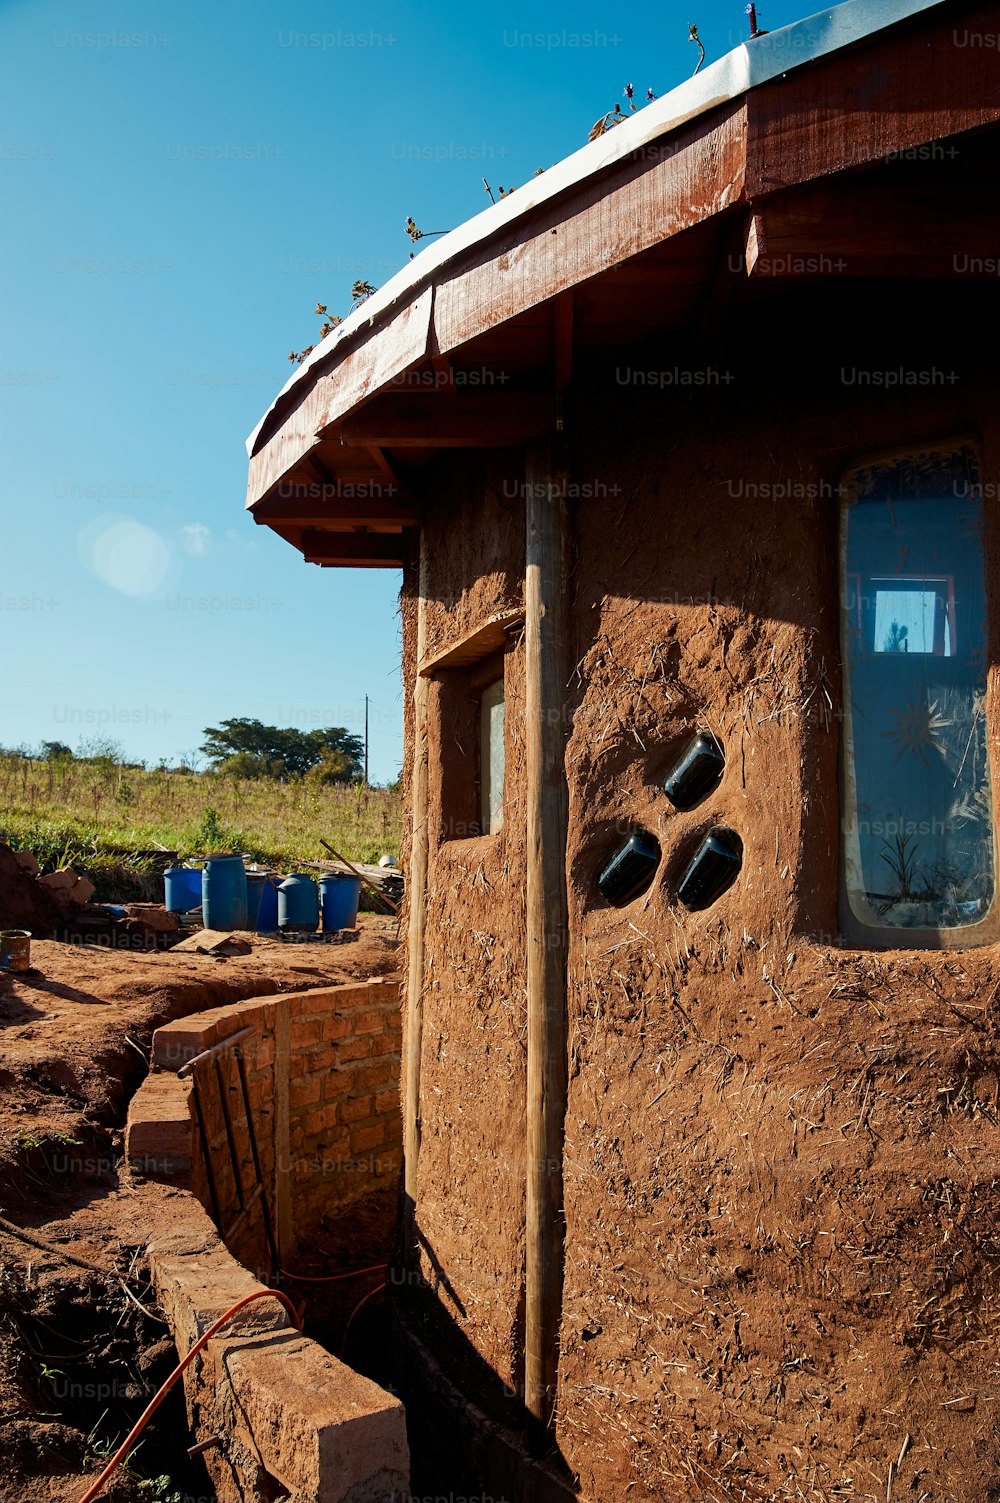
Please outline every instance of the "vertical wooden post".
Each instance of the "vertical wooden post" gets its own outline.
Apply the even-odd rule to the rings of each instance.
[[[527,1120],[525,1368],[525,1401],[528,1412],[542,1425],[549,1424],[555,1404],[562,1295],[564,1235],[562,1158],[567,1086],[566,1035],[567,898],[566,893],[566,835],[568,799],[564,767],[566,689],[568,678],[568,573],[569,527],[564,478],[555,472],[551,446],[540,444],[529,450],[526,463],[525,699],[527,802]]]
[[[414,746],[411,779],[411,838],[408,889],[409,902],[406,1005],[406,1047],[404,1081],[404,1189],[411,1214],[417,1198],[417,1175],[420,1141],[420,1069],[422,1034],[422,996],[424,976],[424,941],[427,889],[428,852],[427,807],[428,770],[427,727],[428,680],[419,673],[426,651],[427,575],[428,553],[425,531],[420,529],[414,697]]]
[[[291,1074],[290,1007],[286,999],[280,997],[277,1003],[274,1040],[274,1114],[273,1118],[275,1234],[279,1263],[284,1264],[293,1254],[292,1173],[290,1150],[290,1080]]]

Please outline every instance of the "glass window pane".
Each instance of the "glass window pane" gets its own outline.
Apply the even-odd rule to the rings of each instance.
[[[850,913],[863,925],[884,929],[958,930],[983,921],[994,897],[994,830],[985,712],[987,624],[982,539],[981,491],[970,449],[950,454],[916,455],[854,472],[842,513],[841,546],[842,644],[845,713],[842,758],[844,801],[843,870]]]
[[[480,748],[481,824],[483,833],[491,834],[501,830],[503,822],[504,749],[504,685],[501,679],[483,692],[481,700],[480,725]]]

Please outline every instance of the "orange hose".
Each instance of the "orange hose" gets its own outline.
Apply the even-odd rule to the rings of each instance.
[[[258,1298],[275,1297],[288,1311],[296,1329],[301,1329],[298,1313],[291,1301],[282,1291],[271,1289],[260,1289],[241,1298],[213,1323],[197,1341],[157,1392],[129,1434],[96,1480],[82,1497],[79,1503],[92,1503],[128,1453],[161,1403],[188,1366],[220,1329],[241,1309]]]
[[[343,1334],[340,1356],[342,1361],[345,1360],[345,1356],[349,1332],[355,1317],[369,1300],[379,1293],[385,1291],[386,1286],[383,1282],[367,1293],[356,1305],[349,1315]]]
[[[387,1268],[388,1264],[369,1265],[369,1267],[329,1276],[311,1276],[296,1274],[289,1270],[282,1268],[278,1271],[284,1276],[300,1282],[330,1282],[348,1279],[375,1271],[382,1271]]]

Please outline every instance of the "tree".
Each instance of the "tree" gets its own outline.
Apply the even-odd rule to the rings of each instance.
[[[68,745],[59,741],[42,741],[39,754],[41,759],[49,762],[58,761],[73,761],[73,752]]]
[[[349,781],[358,775],[357,762],[347,753],[341,750],[327,749],[306,775],[310,782],[323,785]]]
[[[304,732],[296,728],[282,728],[266,725],[256,719],[238,717],[222,721],[219,726],[206,728],[201,749],[210,760],[213,771],[231,771],[243,777],[297,778],[322,763],[326,765],[335,781],[349,781],[362,774],[363,744],[361,738],[342,727],[330,727]]]

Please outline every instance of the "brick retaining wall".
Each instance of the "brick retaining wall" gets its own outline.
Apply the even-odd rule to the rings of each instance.
[[[329,1211],[367,1196],[399,1174],[402,1154],[399,1093],[401,1031],[398,982],[380,980],[247,1000],[163,1025],[153,1037],[152,1073],[132,1102],[125,1150],[132,1169],[150,1178],[189,1184],[210,1214],[215,1208],[227,1244],[245,1266],[266,1274],[270,1263],[265,1214],[283,1262]],[[263,1197],[241,1210],[230,1150],[231,1134],[246,1198],[257,1182],[240,1081],[238,1055],[242,1057],[261,1171]],[[175,1073],[196,1056],[219,1045],[224,1046],[195,1066],[193,1082]],[[209,1146],[212,1176],[207,1171],[198,1130],[198,1106]],[[248,1029],[253,1031],[227,1046],[226,1041]],[[228,1131],[223,1100],[229,1105]]]

